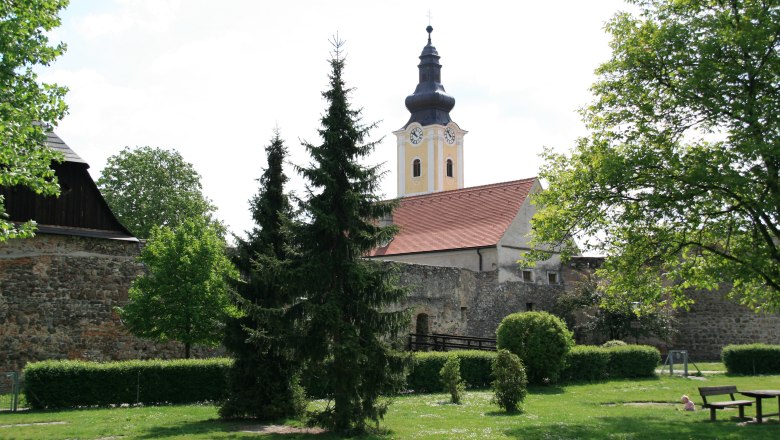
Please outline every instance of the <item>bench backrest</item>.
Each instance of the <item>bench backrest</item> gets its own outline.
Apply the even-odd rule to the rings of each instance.
[[[701,387],[698,388],[704,404],[706,405],[706,397],[709,396],[726,395],[726,394],[730,395],[731,400],[734,400],[734,394],[738,392],[736,386],[730,385],[728,386],[723,386]]]

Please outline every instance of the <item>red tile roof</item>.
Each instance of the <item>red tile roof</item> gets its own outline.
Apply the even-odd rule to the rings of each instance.
[[[527,179],[401,198],[397,207],[393,213],[393,223],[400,227],[400,231],[387,246],[373,250],[369,255],[374,256],[394,255],[491,246],[495,246],[501,238],[515,217],[537,179],[535,177]]]

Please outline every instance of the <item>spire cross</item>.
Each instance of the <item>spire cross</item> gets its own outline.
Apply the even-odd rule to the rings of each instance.
[[[431,25],[432,14],[430,10],[428,10],[428,14],[427,14],[429,22],[429,24],[426,29],[429,35],[428,38],[428,43],[430,46],[431,42],[431,33],[433,29]]]

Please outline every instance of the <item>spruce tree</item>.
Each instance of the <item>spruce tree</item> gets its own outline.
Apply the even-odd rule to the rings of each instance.
[[[293,353],[284,339],[290,330],[282,313],[283,307],[290,303],[289,289],[285,289],[284,274],[290,255],[290,230],[292,208],[283,188],[288,179],[282,170],[287,151],[277,128],[270,143],[266,148],[268,166],[259,180],[260,189],[250,202],[250,209],[256,225],[245,240],[238,240],[235,262],[241,273],[243,281],[236,286],[236,302],[245,315],[228,323],[224,346],[234,355],[235,360],[229,376],[229,396],[219,411],[224,418],[242,418],[246,417],[268,420],[302,415],[305,405],[303,392],[298,382],[298,375]]]
[[[403,383],[403,361],[391,349],[389,342],[408,326],[408,313],[401,311],[388,311],[388,307],[402,299],[404,291],[395,285],[390,267],[362,258],[368,251],[391,239],[396,229],[379,226],[378,219],[390,214],[393,204],[384,203],[375,195],[381,175],[380,166],[365,166],[359,162],[372,152],[378,142],[365,142],[374,125],[362,125],[359,110],[352,109],[348,100],[350,89],[346,88],[343,77],[344,61],[342,54],[343,41],[335,38],[331,61],[330,88],[322,94],[329,105],[321,120],[321,145],[303,144],[312,156],[312,163],[298,169],[307,180],[307,199],[302,203],[307,220],[296,235],[301,253],[296,277],[301,297],[290,311],[298,320],[300,335],[297,345],[307,360],[316,365],[327,360],[327,368],[319,369],[316,380],[326,383],[331,391],[334,405],[317,414],[315,422],[342,434],[364,431],[367,419],[379,423],[386,410],[386,405],[380,401],[380,394],[396,391]]]

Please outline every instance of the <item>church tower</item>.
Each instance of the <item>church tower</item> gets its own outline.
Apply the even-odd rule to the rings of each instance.
[[[447,94],[441,82],[441,67],[438,52],[431,42],[432,26],[427,26],[428,42],[419,57],[419,82],[414,92],[406,98],[405,105],[412,115],[404,127],[394,133],[397,138],[398,172],[398,197],[463,188],[463,136],[467,133],[451,120],[449,113],[455,105],[455,99]]]

